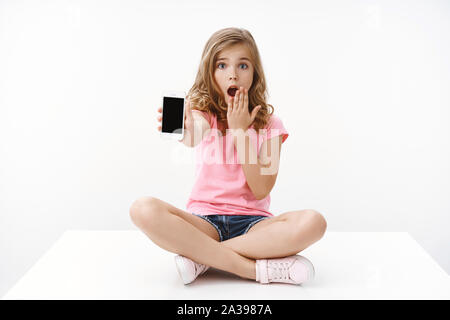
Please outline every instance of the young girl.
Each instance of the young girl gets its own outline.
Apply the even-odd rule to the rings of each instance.
[[[270,193],[276,181],[282,144],[289,136],[281,120],[273,114],[273,107],[266,103],[266,82],[259,53],[253,37],[246,29],[227,28],[215,32],[205,45],[196,79],[186,100],[185,136],[181,142],[190,147],[196,147],[197,162],[195,183],[187,203],[185,211],[154,197],[145,197],[135,200],[130,209],[131,219],[153,242],[162,248],[177,254],[175,258],[176,266],[184,283],[190,283],[211,266],[261,283],[278,282],[300,284],[314,277],[314,268],[310,261],[297,254],[321,238],[326,230],[326,221],[322,215],[313,209],[292,211],[275,216],[269,211]]]

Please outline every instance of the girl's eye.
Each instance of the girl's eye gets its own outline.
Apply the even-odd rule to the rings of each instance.
[[[248,68],[247,64],[244,63],[239,65],[242,66],[242,65],[246,67],[242,69],[248,69]],[[220,63],[216,66],[220,69],[223,69],[219,67],[222,65],[226,65],[224,63]]]

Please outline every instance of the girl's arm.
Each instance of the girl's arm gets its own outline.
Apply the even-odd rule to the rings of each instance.
[[[184,145],[190,147],[194,147],[200,143],[203,139],[203,135],[206,130],[210,129],[210,126],[208,122],[201,114],[201,113],[191,109],[190,102],[188,102],[186,113],[184,132],[184,136],[182,140],[180,140]]]
[[[248,184],[256,199],[260,200],[266,197],[271,192],[276,180],[278,172],[282,140],[282,136],[277,136],[263,142],[261,149],[260,155],[258,158],[254,147],[250,142],[248,134],[242,130],[239,130],[234,133],[234,144]],[[247,159],[257,159],[256,163],[250,161]],[[245,143],[241,143],[245,140]]]

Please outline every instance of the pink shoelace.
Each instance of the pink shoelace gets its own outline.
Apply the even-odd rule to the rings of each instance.
[[[271,280],[290,280],[289,269],[291,262],[285,261],[268,261],[268,278]]]
[[[205,265],[204,265],[194,262],[195,271],[195,275],[197,276],[201,274],[201,273],[206,270],[204,269],[206,268]]]

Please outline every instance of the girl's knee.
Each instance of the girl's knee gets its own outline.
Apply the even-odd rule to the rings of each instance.
[[[131,206],[129,211],[130,217],[134,224],[140,228],[150,228],[160,219],[158,217],[163,210],[160,200],[156,198],[147,196],[136,199]]]
[[[323,237],[327,228],[327,224],[326,220],[322,214],[315,210],[309,209],[307,210],[303,210],[298,216],[296,227],[296,232],[298,237],[303,238],[305,233],[305,227],[311,231],[310,234],[314,236],[316,241]]]
[[[313,222],[316,230],[320,238],[322,238],[327,228],[327,223],[325,217],[320,213],[314,210],[312,210],[313,214],[312,215]]]

